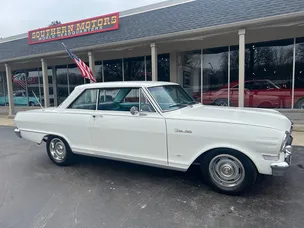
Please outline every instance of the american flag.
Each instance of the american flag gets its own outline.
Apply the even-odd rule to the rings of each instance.
[[[26,80],[25,80],[26,78],[25,74],[21,73],[16,73],[18,74],[13,75],[13,82],[17,84],[22,88],[25,90],[26,88]]]
[[[91,81],[96,82],[96,80],[91,69],[80,59],[74,54],[63,44],[66,50],[69,55],[73,60],[78,67],[83,77],[89,79]]]

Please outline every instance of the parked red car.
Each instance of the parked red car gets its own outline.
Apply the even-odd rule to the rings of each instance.
[[[270,80],[264,79],[266,80],[250,80],[245,82],[244,106],[248,107],[269,108],[291,108],[292,102],[292,90],[290,85],[287,86],[288,82],[278,85]],[[203,104],[208,105],[213,105],[228,106],[228,85],[227,85],[216,91],[209,91],[203,93]],[[238,106],[238,82],[234,82],[230,84],[230,106]],[[294,107],[304,109],[304,88],[296,87],[295,90],[295,100]],[[200,97],[198,93],[195,96],[199,102],[200,101]]]

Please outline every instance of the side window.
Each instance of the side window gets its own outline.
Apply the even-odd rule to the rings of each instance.
[[[99,95],[99,104],[104,103],[110,102],[114,102],[114,100],[116,97],[119,91],[118,89],[101,89]]]
[[[92,110],[96,110],[96,105],[97,95],[98,89],[88,89],[90,90],[85,90],[70,106],[69,108],[72,109],[79,109]]]
[[[23,93],[21,92],[17,92],[13,95],[16,97],[22,97],[23,95]]]
[[[121,88],[117,89],[101,89],[99,94],[99,99],[98,110],[111,111],[117,111],[130,112],[130,109],[135,106],[139,109],[144,112],[155,112],[155,111],[152,106],[148,100],[144,95],[139,88]]]

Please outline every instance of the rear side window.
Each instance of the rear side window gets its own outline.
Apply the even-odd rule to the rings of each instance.
[[[77,97],[73,103],[68,107],[71,109],[77,109],[92,110],[96,110],[96,106],[98,91],[98,89],[87,89],[89,90],[85,90],[81,95]]]

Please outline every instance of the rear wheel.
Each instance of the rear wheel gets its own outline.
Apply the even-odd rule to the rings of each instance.
[[[29,106],[35,106],[35,103],[31,101],[29,102]]]
[[[52,161],[54,163],[59,166],[66,166],[71,164],[73,159],[74,155],[71,150],[68,144],[65,140],[60,137],[56,136],[49,136],[46,143],[47,151],[49,157]]]
[[[239,194],[247,189],[255,182],[257,175],[257,171],[253,163],[244,155],[236,151],[228,150],[216,150],[208,153],[203,157],[203,161],[201,163],[201,169],[205,178],[212,187],[216,190],[222,193],[233,195]]]

